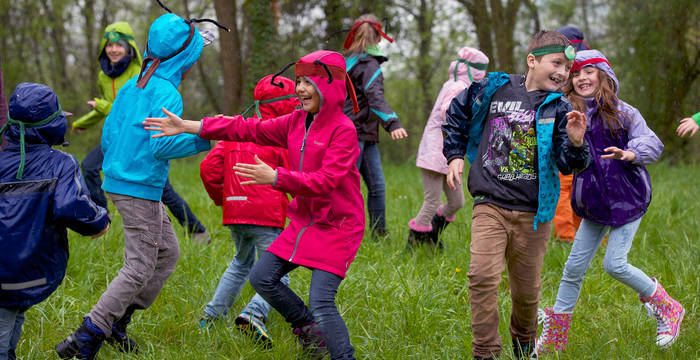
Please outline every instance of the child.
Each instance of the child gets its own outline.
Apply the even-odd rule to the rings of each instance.
[[[677,135],[680,137],[684,137],[689,134],[689,137],[693,137],[700,127],[700,111],[691,117],[682,119],[677,129]]]
[[[179,255],[179,245],[170,221],[160,200],[169,169],[169,160],[195,154],[209,149],[209,142],[192,135],[185,135],[163,139],[154,139],[138,125],[144,117],[163,114],[159,111],[164,105],[181,114],[182,99],[177,89],[185,74],[197,61],[207,40],[196,29],[192,20],[186,20],[173,14],[166,14],[156,19],[150,27],[146,49],[148,56],[139,76],[131,79],[121,88],[104,125],[102,139],[105,179],[103,187],[123,218],[125,250],[123,266],[77,330],[56,346],[58,355],[64,359],[76,356],[93,359],[105,339],[117,344],[122,351],[135,351],[135,344],[126,334],[126,327],[136,309],[146,309],[152,304],[169,276],[174,271]]]
[[[444,83],[428,120],[420,143],[416,160],[416,166],[421,168],[424,196],[424,202],[418,214],[408,222],[409,227],[408,246],[415,245],[420,243],[429,242],[442,246],[438,238],[443,229],[455,219],[457,211],[463,207],[465,200],[462,186],[453,191],[446,185],[447,162],[442,153],[443,137],[440,127],[444,124],[446,111],[453,98],[473,82],[481,80],[485,75],[489,60],[487,56],[479,50],[468,47],[464,47],[458,51],[458,59],[452,62],[449,68],[450,79]],[[443,190],[446,196],[447,202],[441,205],[440,198]]]
[[[104,120],[111,110],[112,104],[120,88],[130,79],[140,73],[142,59],[134,38],[134,31],[127,22],[116,22],[106,27],[99,47],[98,58],[101,69],[97,82],[101,97],[86,102],[95,109],[72,123],[73,129],[79,133],[83,132],[87,128]],[[211,237],[185,201],[175,191],[167,179],[163,192],[162,201],[169,208],[180,224],[187,227],[187,231],[191,233],[195,242],[210,242]],[[107,208],[107,200],[101,187],[102,181],[100,173],[102,169],[103,157],[101,146],[97,145],[84,159],[81,164],[83,175],[92,200],[100,206]]]
[[[382,37],[393,43],[393,39],[381,31],[381,23],[373,14],[366,14],[359,17],[355,22],[346,39],[344,44],[347,67],[347,71],[354,86],[360,111],[353,113],[353,104],[350,99],[346,99],[343,111],[354,123],[357,130],[360,149],[360,155],[357,163],[357,167],[368,189],[367,204],[370,220],[369,224],[373,236],[383,236],[387,235],[385,215],[385,183],[378,146],[378,128],[380,124],[388,132],[394,140],[407,137],[407,132],[401,125],[395,112],[389,107],[384,98],[383,77],[380,65],[388,59],[377,46]]]
[[[581,221],[580,217],[576,216],[571,207],[571,192],[572,188],[573,174],[566,175],[559,173],[560,187],[560,194],[553,220],[554,234],[555,239],[569,243],[573,242],[575,233]],[[574,48],[577,52],[590,49],[584,41],[584,35],[576,26],[563,26],[556,30],[564,35],[572,43]]]
[[[619,83],[609,63],[603,54],[596,50],[578,52],[572,72],[571,81],[565,88],[566,94],[577,110],[585,113],[590,125],[585,136],[594,160],[591,167],[574,175],[575,192],[572,201],[574,212],[583,218],[564,269],[554,307],[545,309],[546,316],[542,333],[537,344],[538,354],[565,348],[574,307],[578,299],[583,278],[605,234],[609,232],[609,237],[604,264],[605,271],[617,280],[627,285],[639,293],[639,298],[656,318],[658,323],[656,344],[662,348],[668,347],[676,340],[684,313],[683,307],[669,296],[657,280],[649,277],[640,270],[627,263],[627,256],[640,222],[651,200],[650,178],[644,166],[657,161],[664,147],[653,131],[648,128],[639,111],[618,98]]]
[[[167,118],[150,118],[145,120],[146,129],[164,131],[154,137],[178,134],[182,132],[197,133],[203,138],[254,142],[258,144],[288,148],[290,168],[277,167],[276,171],[256,157],[256,164],[239,163],[234,168],[237,175],[252,179],[240,184],[272,184],[274,189],[290,193],[295,197],[288,209],[289,224],[253,267],[250,276],[251,286],[290,323],[304,348],[321,358],[329,350],[333,359],[354,359],[354,352],[346,326],[335,305],[335,294],[358,250],[364,233],[364,212],[358,172],[355,165],[359,152],[355,127],[342,111],[348,85],[353,100],[352,85],[348,80],[343,57],[338,53],[322,50],[303,56],[296,64],[296,91],[303,108],[288,115],[265,121],[235,117],[204,118],[201,122],[183,120],[166,110]],[[279,280],[300,265],[312,270],[308,307],[292,290]]]
[[[468,181],[469,190],[474,199],[471,232],[469,279],[469,292],[472,312],[473,352],[475,359],[495,358],[499,355],[502,347],[499,335],[498,289],[504,265],[508,265],[512,303],[510,330],[516,357],[532,356],[537,332],[537,308],[541,283],[541,271],[559,190],[558,167],[563,173],[585,168],[591,159],[583,139],[585,125],[583,114],[573,112],[570,104],[558,90],[566,81],[575,52],[564,35],[554,31],[539,31],[531,40],[526,58],[528,70],[526,76],[491,73],[482,81],[474,83],[453,100],[447,112],[447,120],[442,130],[446,133],[443,152],[448,161],[447,184],[456,190],[455,181],[460,185],[465,153],[472,163]]]
[[[25,317],[24,313],[32,306],[44,300],[53,293],[60,284],[65,275],[68,257],[68,246],[67,227],[83,235],[90,235],[94,238],[104,234],[109,226],[109,218],[105,209],[97,206],[90,200],[75,157],[50,147],[63,143],[67,122],[54,91],[45,85],[30,83],[20,83],[9,100],[9,121],[0,131],[0,135],[7,134],[8,145],[0,158],[0,235],[2,247],[0,258],[0,359],[16,359],[16,349]]]
[[[235,256],[221,278],[212,299],[206,306],[203,325],[225,316],[243,288],[256,257],[256,251],[259,257],[281,232],[285,224],[288,200],[285,194],[268,186],[241,186],[241,179],[233,173],[233,166],[239,162],[253,162],[256,155],[263,161],[275,168],[279,166],[289,169],[286,150],[274,147],[260,146],[250,142],[238,142],[220,141],[211,151],[200,164],[200,174],[205,188],[216,205],[223,206],[223,221],[230,229],[236,248]],[[291,113],[299,102],[294,93],[294,82],[286,77],[269,75],[259,81],[254,91],[254,95],[257,117],[262,121]],[[255,339],[271,346],[271,340],[264,326],[270,307],[257,293],[234,322],[243,329],[251,332]],[[288,275],[281,280],[288,285]],[[270,81],[276,79],[275,84]]]

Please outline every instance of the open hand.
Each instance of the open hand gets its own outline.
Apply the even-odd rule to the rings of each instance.
[[[566,114],[567,120],[566,131],[570,141],[574,146],[579,147],[583,145],[584,137],[586,129],[587,120],[586,115],[578,111],[574,110]]]
[[[255,154],[255,160],[256,164],[237,163],[233,168],[236,175],[250,179],[252,180],[242,181],[240,185],[267,185],[275,183],[276,171],[259,159],[259,157]]]
[[[93,108],[97,107],[96,106],[96,101],[92,100],[88,100],[90,101],[87,101],[88,106],[89,105]]]
[[[390,133],[393,140],[402,139],[402,138],[406,138],[408,135],[405,129],[403,128],[399,128],[394,130]]]
[[[684,137],[689,134],[689,137],[693,137],[700,127],[696,121],[692,118],[685,118],[680,121],[680,124],[677,129],[677,135],[680,137]]]
[[[600,155],[602,159],[614,159],[632,162],[637,158],[634,152],[627,150],[623,150],[613,146],[612,147],[608,147],[603,150],[609,154]]]
[[[464,159],[459,158],[455,158],[449,163],[448,167],[448,171],[446,176],[446,180],[449,187],[453,190],[457,190],[457,185],[456,187],[455,182],[461,186],[462,184],[462,177],[464,166]]]
[[[168,116],[161,118],[146,118],[143,124],[145,130],[156,131],[161,131],[161,133],[153,134],[152,138],[177,135],[183,133],[191,133],[196,134],[199,130],[199,122],[197,121],[183,120],[178,116],[164,108],[161,110]]]

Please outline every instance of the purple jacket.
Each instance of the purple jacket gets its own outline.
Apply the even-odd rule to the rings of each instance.
[[[635,220],[644,215],[651,200],[651,189],[650,178],[645,166],[657,161],[662,152],[664,145],[649,127],[637,109],[620,100],[620,106],[629,118],[623,120],[623,129],[619,130],[617,135],[613,136],[604,124],[601,118],[592,116],[597,106],[593,99],[587,99],[586,114],[589,120],[589,126],[584,137],[588,143],[594,163],[583,171],[574,175],[571,204],[574,211],[578,216],[597,223],[617,227]],[[634,152],[636,156],[635,162],[630,162],[612,159],[601,159],[601,155],[606,153],[604,149],[611,146]]]

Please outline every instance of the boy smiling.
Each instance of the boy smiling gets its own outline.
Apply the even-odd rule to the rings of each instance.
[[[490,359],[500,355],[502,345],[498,330],[498,286],[507,263],[509,272],[512,307],[510,330],[516,358],[533,357],[537,330],[537,311],[541,281],[540,277],[552,220],[559,193],[558,172],[568,173],[584,169],[591,160],[588,148],[583,141],[586,124],[584,115],[575,111],[559,90],[568,77],[575,53],[566,37],[555,31],[540,31],[531,39],[526,60],[528,70],[526,76],[501,73],[489,73],[487,78],[473,84],[454,99],[447,112],[447,119],[443,129],[446,135],[443,152],[449,163],[447,182],[451,187],[460,186],[465,154],[472,164],[468,179],[469,190],[474,199],[471,233],[469,283],[472,319],[474,359]]]

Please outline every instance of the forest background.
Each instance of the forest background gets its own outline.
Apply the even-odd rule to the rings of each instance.
[[[231,28],[231,32],[220,31],[214,46],[207,47],[196,68],[181,85],[186,118],[196,119],[213,114],[239,114],[252,100],[252,90],[260,77],[278,71],[281,67],[307,53],[320,48],[340,50],[354,18],[369,11],[384,19],[385,29],[395,42],[382,41],[380,45],[390,60],[383,65],[386,98],[409,133],[408,139],[394,142],[382,132],[382,151],[385,161],[396,163],[412,161],[425,123],[441,86],[449,78],[448,67],[461,46],[478,47],[490,57],[489,71],[523,72],[526,47],[532,34],[541,29],[555,29],[566,24],[577,26],[585,33],[586,43],[608,55],[621,83],[620,97],[640,110],[649,125],[667,145],[663,157],[673,162],[698,161],[700,142],[679,139],[674,132],[679,120],[700,111],[700,13],[700,2],[696,0],[425,0],[357,1],[329,0],[309,1],[285,0],[166,0],[165,5],[183,17],[211,17]],[[18,83],[27,81],[47,84],[56,90],[64,108],[79,117],[89,110],[86,101],[98,95],[96,80],[100,69],[97,59],[99,43],[106,25],[116,21],[129,21],[136,33],[136,41],[142,52],[149,24],[165,11],[153,0],[0,0],[0,55],[8,96]],[[69,134],[73,152],[81,153],[99,143],[99,131],[92,131],[82,135]],[[212,24],[197,25],[217,31]],[[294,76],[290,69],[285,75]]]

